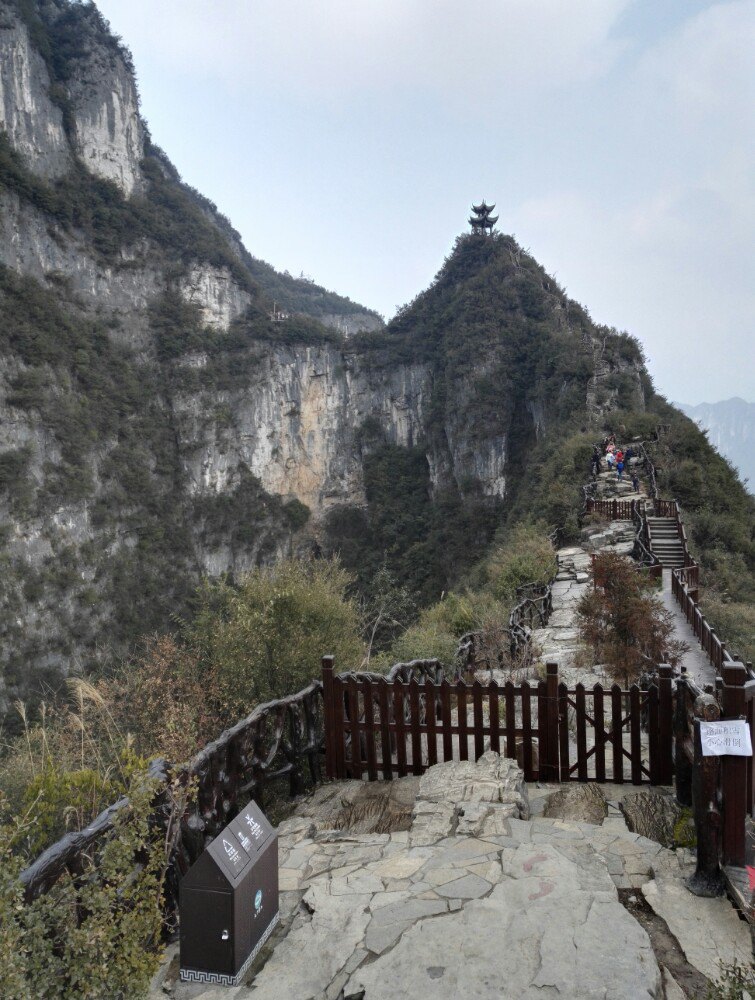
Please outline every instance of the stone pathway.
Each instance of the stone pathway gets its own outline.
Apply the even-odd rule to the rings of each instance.
[[[450,762],[433,767],[420,779],[399,779],[417,792],[407,830],[358,834],[319,828],[333,815],[335,784],[317,791],[309,803],[309,816],[297,815],[280,825],[281,924],[242,987],[221,989],[172,982],[177,958],[170,953],[149,997],[153,1000],[170,995],[177,1000],[389,1000],[408,997],[442,1000],[557,997],[635,1000],[668,996],[670,973],[659,965],[649,936],[619,899],[619,890],[637,890],[668,924],[691,964],[707,977],[715,976],[719,958],[748,960],[750,933],[725,899],[701,900],[687,893],[682,881],[692,862],[687,852],[676,853],[630,831],[611,814],[600,824],[530,816],[528,789],[516,764],[489,752],[478,763]],[[375,809],[378,823],[386,810]]]
[[[674,637],[687,643],[689,650],[683,655],[682,664],[686,669],[688,676],[702,689],[708,684],[715,685],[715,670],[709,660],[707,655],[700,646],[698,640],[683,614],[672,592],[672,570],[663,568],[663,588],[660,596],[664,605],[671,613],[674,619]]]

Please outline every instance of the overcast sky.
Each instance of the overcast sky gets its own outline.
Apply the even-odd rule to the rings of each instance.
[[[513,234],[599,322],[629,331],[642,339],[658,389],[670,398],[693,403],[740,395],[755,401],[755,256],[753,252],[755,225],[755,0],[415,0],[98,0],[100,8],[134,54],[144,111],[155,142],[166,150],[186,181],[214,200],[237,228],[254,256],[317,281],[389,316],[428,284],[466,221],[471,201],[496,201],[501,230]]]

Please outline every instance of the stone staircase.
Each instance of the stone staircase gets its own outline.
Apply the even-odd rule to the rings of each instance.
[[[653,553],[658,557],[665,568],[676,568],[684,566],[684,551],[681,539],[679,537],[675,518],[655,517],[648,517],[648,524],[650,535],[650,546]]]

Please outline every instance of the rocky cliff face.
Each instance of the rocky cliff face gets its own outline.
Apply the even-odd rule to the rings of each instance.
[[[555,427],[564,409],[606,405],[611,393],[641,394],[641,365],[602,351],[605,370],[595,370],[596,331],[579,309],[569,321],[567,299],[510,239],[461,242],[431,289],[384,330],[379,316],[308,281],[280,274],[250,255],[214,206],[184,186],[163,154],[152,145],[139,113],[130,59],[93,8],[58,0],[0,0],[0,512],[2,516],[4,689],[7,696],[25,688],[34,670],[62,671],[97,658],[104,647],[122,650],[140,633],[166,627],[202,574],[236,573],[294,549],[340,547],[332,525],[360,511],[375,554],[388,547],[373,515],[377,497],[398,490],[398,503],[418,506],[423,560],[435,558],[429,538],[459,520],[458,546],[469,556],[484,547],[530,445]],[[614,386],[600,404],[599,382],[618,370],[631,384]],[[427,586],[441,587],[454,570],[452,560]],[[290,316],[281,323],[270,318],[273,300]],[[466,501],[487,512],[470,520]],[[400,526],[392,545],[403,546]]]

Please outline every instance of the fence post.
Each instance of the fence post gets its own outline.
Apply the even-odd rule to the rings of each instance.
[[[559,680],[557,663],[546,663],[546,724],[545,771],[544,780],[557,783],[560,779],[559,756],[559,717],[558,690]]]
[[[691,782],[692,778],[692,765],[688,758],[685,745],[688,737],[688,728],[687,705],[689,695],[686,678],[686,668],[681,667],[681,676],[677,679],[676,690],[676,703],[674,717],[675,750],[674,754],[676,799],[681,806],[691,806],[692,802]]]
[[[336,739],[334,713],[334,687],[333,682],[334,656],[328,655],[322,657],[322,673],[324,704],[323,718],[324,722],[326,777],[331,780],[337,778],[336,751]]]
[[[745,837],[747,758],[735,756],[723,756],[722,761],[723,837],[723,863],[743,867],[745,859]],[[743,663],[726,662],[722,664],[723,685],[722,698],[722,720],[745,718],[745,693],[746,671]]]
[[[695,702],[694,741],[694,762],[692,786],[693,811],[697,840],[697,858],[696,871],[687,881],[687,887],[695,895],[709,897],[722,895],[725,890],[720,865],[721,817],[718,800],[719,778],[722,758],[716,756],[704,757],[702,753],[700,721],[716,721],[721,713],[713,695],[701,695]]]
[[[672,679],[673,675],[672,667],[667,664],[659,664],[658,668],[659,678],[658,684],[659,692],[659,733],[658,748],[659,752],[658,771],[658,780],[660,785],[671,785],[673,781],[673,738],[674,720]]]

